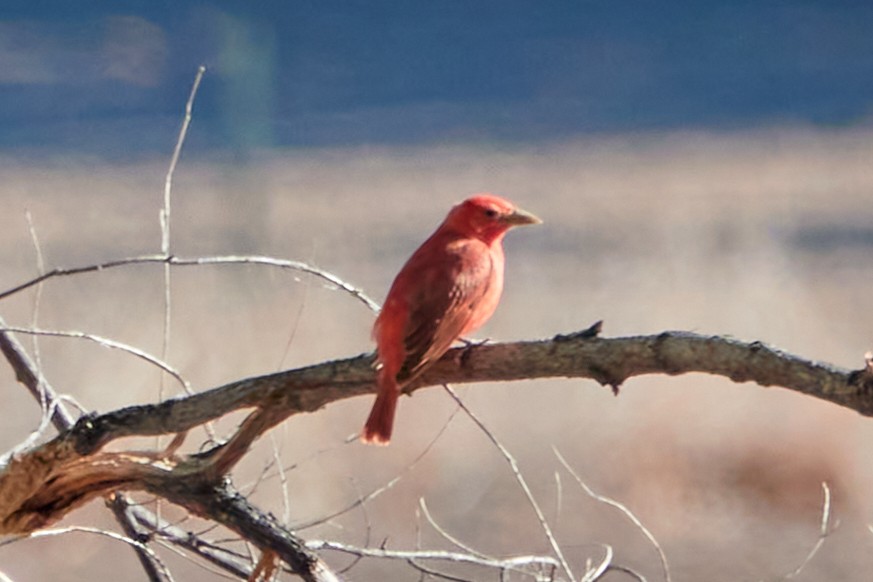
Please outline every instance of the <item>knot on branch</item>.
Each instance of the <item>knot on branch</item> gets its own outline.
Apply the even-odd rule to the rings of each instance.
[[[856,388],[861,395],[868,396],[873,395],[873,352],[867,352],[865,355],[865,364],[864,368],[850,373],[848,379],[848,383]]]
[[[627,378],[627,376],[619,373],[614,369],[607,368],[593,364],[588,367],[589,375],[602,386],[609,387],[612,391],[613,395],[618,396],[620,391],[621,386]]]
[[[70,431],[70,436],[73,441],[73,445],[77,453],[82,456],[86,456],[94,453],[100,449],[105,444],[104,440],[105,431],[99,427],[99,418],[96,413],[90,412],[80,417]]]
[[[553,337],[553,341],[557,343],[565,342],[569,342],[581,339],[590,339],[598,337],[602,330],[603,324],[603,320],[599,320],[587,328],[579,331],[568,334],[558,334]]]

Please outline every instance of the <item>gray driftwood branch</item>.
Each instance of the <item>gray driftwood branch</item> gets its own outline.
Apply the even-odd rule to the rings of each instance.
[[[299,541],[232,493],[226,483],[226,475],[265,431],[293,415],[318,410],[335,401],[374,392],[372,355],[359,356],[234,382],[204,392],[150,405],[135,406],[79,419],[74,426],[43,445],[15,456],[0,473],[0,534],[23,534],[48,525],[88,499],[121,490],[146,490],[237,531],[312,580],[330,579],[330,570]],[[410,393],[426,387],[450,383],[521,380],[539,378],[590,378],[617,391],[628,378],[648,374],[710,373],[739,382],[754,382],[763,386],[780,386],[873,416],[873,365],[868,357],[865,367],[854,372],[788,354],[758,342],[747,343],[723,337],[677,332],[619,338],[599,338],[600,323],[586,330],[545,340],[481,345],[453,349],[406,390]],[[197,455],[178,455],[174,447],[164,451],[104,452],[105,444],[122,437],[168,434],[184,435],[188,430],[238,409],[252,410],[231,439]]]
[[[271,516],[262,512],[233,491],[229,483],[224,482],[201,490],[192,487],[184,488],[186,507],[228,527],[256,545],[267,555],[279,558],[304,579],[316,582],[329,582],[338,580],[322,561],[297,538]],[[66,480],[68,493],[75,496],[78,489],[89,500],[103,489],[107,505],[113,512],[125,535],[132,540],[145,543],[153,536],[159,536],[168,543],[181,547],[239,578],[250,578],[254,569],[233,553],[202,539],[197,535],[165,521],[144,507],[134,503],[119,491],[125,487],[94,487],[94,483],[88,484],[88,476],[97,473],[95,457],[89,457],[90,462],[81,464],[88,470],[71,470],[60,462],[45,483],[51,490],[52,480]],[[0,351],[14,370],[17,378],[36,399],[52,410],[50,420],[57,430],[63,434],[74,426],[74,420],[50,384],[38,374],[36,367],[12,333],[0,330]],[[167,579],[153,560],[154,554],[145,551],[145,546],[136,544],[135,549],[148,579],[156,582]],[[33,455],[21,450],[10,451],[4,462],[20,471],[39,463],[43,455]],[[0,477],[11,492],[19,485],[33,486],[39,482],[4,477],[0,472]],[[176,488],[172,484],[159,490],[162,496],[173,502]],[[122,456],[103,460],[117,467],[122,466]],[[29,501],[39,500],[34,490]],[[76,505],[74,500],[63,512]],[[141,486],[132,489],[147,488],[144,480]],[[6,327],[1,317],[0,327]]]
[[[707,336],[686,332],[665,332],[655,335],[612,338],[597,337],[599,329],[594,328],[545,340],[490,344],[451,349],[437,364],[406,389],[410,393],[429,386],[494,381],[512,381],[542,378],[589,378],[616,391],[628,378],[650,374],[678,375],[695,372],[723,376],[735,382],[753,382],[765,387],[778,386],[838,404],[866,416],[873,416],[873,371],[868,360],[866,367],[853,371],[788,354],[760,342],[744,342],[720,336]],[[81,455],[94,453],[111,440],[126,436],[180,433],[241,408],[269,408],[276,422],[295,414],[316,411],[332,402],[375,392],[372,354],[364,355],[238,381],[200,393],[155,404],[134,406],[80,420],[73,430],[58,438],[69,441]]]

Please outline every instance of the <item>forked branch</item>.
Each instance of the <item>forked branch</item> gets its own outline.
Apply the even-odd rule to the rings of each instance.
[[[212,506],[204,492],[222,491],[222,480],[261,434],[293,414],[315,411],[335,401],[374,392],[371,354],[233,382],[204,392],[151,405],[135,406],[80,419],[74,427],[39,447],[16,456],[0,473],[0,534],[24,534],[50,524],[86,500],[118,490],[145,490],[233,527],[221,517],[229,506]],[[863,369],[851,371],[797,357],[756,342],[748,343],[722,337],[679,332],[620,338],[600,338],[598,323],[590,329],[545,340],[472,346],[451,350],[407,391],[445,384],[561,377],[593,379],[616,390],[630,377],[648,374],[679,374],[698,372],[723,376],[737,382],[754,382],[763,386],[780,386],[838,404],[873,417],[873,366],[869,357]],[[235,435],[226,443],[198,455],[185,456],[133,451],[118,453],[101,452],[106,444],[121,437],[182,433],[237,409],[254,409]]]
[[[545,378],[589,378],[616,390],[631,377],[650,374],[676,375],[697,372],[727,377],[735,382],[754,382],[762,386],[778,386],[828,401],[873,417],[873,370],[869,359],[863,369],[852,371],[794,356],[758,342],[749,343],[717,336],[707,336],[686,332],[666,332],[656,335],[615,338],[595,337],[590,329],[576,334],[562,335],[546,340],[481,345],[453,349],[406,389],[410,393],[426,387],[453,384]],[[74,429],[58,437],[82,455],[93,454],[109,442],[120,437],[180,433],[242,408],[267,408],[283,419],[298,413],[313,412],[333,402],[375,392],[372,354],[364,355],[242,380],[199,393],[150,405],[134,406],[80,420]]]

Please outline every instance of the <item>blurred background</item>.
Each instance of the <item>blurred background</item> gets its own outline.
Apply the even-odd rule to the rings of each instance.
[[[869,307],[873,241],[873,5],[861,2],[635,3],[555,2],[263,2],[253,4],[148,2],[4,3],[0,23],[0,291],[39,273],[27,212],[48,270],[160,251],[164,177],[197,65],[208,66],[173,189],[172,252],[179,255],[259,254],[306,261],[332,272],[381,301],[396,271],[454,203],[475,191],[495,191],[543,217],[545,225],[509,234],[506,290],[501,308],[480,334],[498,340],[533,339],[579,330],[602,318],[607,337],[677,329],[760,340],[805,357],[857,369],[873,345],[873,314]],[[866,580],[873,565],[871,421],[848,410],[785,390],[691,375],[633,378],[617,398],[592,381],[558,380],[458,387],[462,397],[514,454],[576,571],[610,543],[617,561],[654,580],[662,579],[655,550],[622,515],[588,498],[555,459],[555,446],[593,489],[627,504],[661,542],[676,580],[775,580],[799,567],[819,536],[823,481],[831,487],[834,530],[796,580]],[[549,552],[545,537],[504,460],[441,389],[431,389],[401,402],[395,440],[388,449],[343,443],[363,424],[372,399],[352,399],[283,423],[234,473],[234,483],[295,528],[331,514],[402,473],[401,482],[360,509],[299,533],[304,537],[399,549],[452,548],[419,513],[420,498],[443,528],[484,553],[502,556]],[[200,390],[244,377],[369,352],[373,315],[360,303],[317,280],[260,266],[211,266],[173,269],[170,361]],[[163,271],[156,266],[136,266],[48,281],[42,287],[37,311],[34,289],[0,301],[0,313],[9,324],[94,333],[159,354],[162,340]],[[157,399],[159,374],[138,359],[77,340],[23,338],[55,388],[97,412]],[[54,538],[22,541],[0,548],[0,571],[17,580],[144,579],[134,554],[111,541],[82,533]],[[0,366],[4,407],[0,451],[20,443],[39,423],[39,411],[7,367]],[[420,575],[403,562],[364,560],[346,574],[353,580],[418,580]],[[218,575],[164,550],[162,556],[180,580],[214,580]],[[97,502],[70,515],[63,523],[116,527]],[[466,579],[495,579],[493,572],[436,565]],[[287,504],[273,462],[274,450],[286,468]],[[327,561],[339,569],[352,558],[325,552]],[[240,420],[235,416],[218,427],[226,433]]]

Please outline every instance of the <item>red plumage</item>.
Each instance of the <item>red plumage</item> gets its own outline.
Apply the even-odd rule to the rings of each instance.
[[[476,330],[489,319],[497,307],[503,289],[504,256],[502,242],[504,235],[512,226],[541,223],[539,218],[490,193],[471,197],[454,207],[440,226],[412,255],[395,278],[373,329],[373,336],[377,344],[378,394],[361,436],[365,443],[386,444],[390,441],[397,402],[402,386],[414,379],[442,356],[457,339]]]

